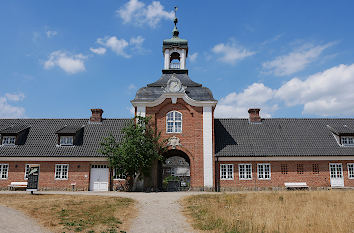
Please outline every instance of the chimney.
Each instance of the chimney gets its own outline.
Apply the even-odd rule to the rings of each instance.
[[[96,123],[102,122],[102,118],[103,110],[101,109],[91,109],[92,114],[90,118],[90,122],[98,122]]]
[[[261,118],[259,114],[260,110],[259,108],[251,108],[248,110],[249,116],[249,121],[252,123],[259,123],[261,122]]]

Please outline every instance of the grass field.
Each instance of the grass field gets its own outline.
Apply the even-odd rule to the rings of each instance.
[[[304,232],[319,233],[331,232],[340,233],[354,233],[354,190],[338,191],[333,190],[331,191],[290,191],[268,192],[254,192],[227,194],[213,194],[190,196],[185,198],[182,202],[185,213],[192,221],[193,227],[204,232],[225,232],[229,233],[248,232],[274,232],[283,233],[287,232],[306,233]]]
[[[0,195],[0,204],[19,210],[36,219],[39,224],[54,232],[88,232],[92,233],[97,232],[101,233],[105,232],[109,233],[124,232],[128,229],[130,221],[135,215],[134,201],[132,199],[116,197],[90,196],[78,195],[36,195],[10,194],[10,195]]]

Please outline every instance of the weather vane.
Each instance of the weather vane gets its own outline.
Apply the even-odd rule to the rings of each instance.
[[[174,22],[176,27],[177,22],[178,24],[178,20],[176,14],[176,13],[178,9],[178,8],[176,5],[174,8],[175,17]]]

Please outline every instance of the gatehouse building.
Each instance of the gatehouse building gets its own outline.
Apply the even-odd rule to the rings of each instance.
[[[137,116],[151,117],[151,124],[168,142],[168,150],[164,155],[166,162],[154,162],[150,177],[142,185],[143,190],[162,190],[163,180],[168,176],[182,177],[179,184],[182,189],[201,190],[279,189],[289,187],[332,188],[354,187],[354,118],[320,118],[303,119],[295,118],[262,118],[260,109],[250,106],[248,119],[232,118],[220,119],[214,118],[214,111],[217,104],[210,89],[192,80],[189,75],[188,64],[188,41],[180,38],[176,17],[171,39],[164,40],[162,48],[164,65],[159,79],[139,89],[131,102]],[[91,109],[92,115],[86,119],[0,119],[0,189],[6,189],[14,182],[26,182],[30,165],[35,164],[39,165],[39,188],[43,190],[81,190],[102,191],[115,190],[126,178],[108,166],[107,158],[98,152],[103,138],[112,134],[119,141],[122,137],[122,129],[131,123],[132,119],[114,119],[104,118],[102,109]]]

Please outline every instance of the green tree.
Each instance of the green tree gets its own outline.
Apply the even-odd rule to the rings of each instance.
[[[135,191],[137,182],[142,175],[149,176],[153,162],[157,160],[163,160],[162,154],[167,150],[166,141],[161,139],[161,134],[154,130],[149,123],[150,121],[150,117],[141,117],[139,116],[134,118],[134,121],[122,130],[124,135],[121,141],[118,143],[113,135],[105,138],[101,144],[100,152],[104,155],[108,157],[109,164],[113,168],[120,174],[123,174],[127,176],[129,190]]]

